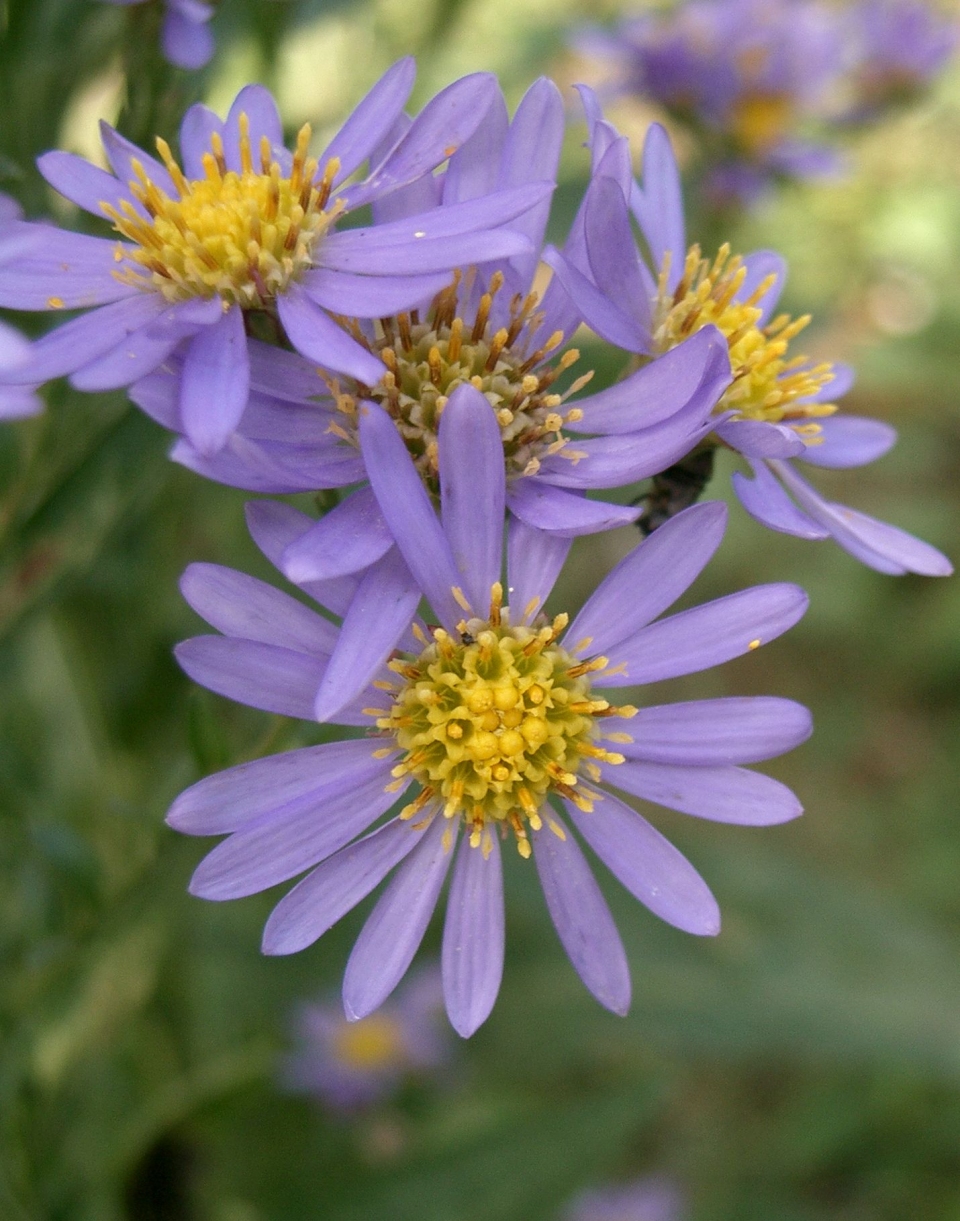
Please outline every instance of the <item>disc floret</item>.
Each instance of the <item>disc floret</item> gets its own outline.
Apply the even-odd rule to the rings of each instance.
[[[392,772],[399,790],[411,778],[421,785],[421,793],[400,814],[407,819],[439,807],[448,819],[461,818],[469,829],[471,845],[489,852],[491,830],[513,831],[521,856],[531,854],[527,826],[538,831],[545,820],[553,826],[545,801],[554,792],[588,812],[601,794],[584,786],[580,772],[599,780],[595,759],[614,764],[623,762],[623,756],[598,746],[598,719],[609,716],[632,716],[636,709],[615,707],[591,694],[590,675],[607,668],[606,657],[581,661],[557,642],[568,621],[564,614],[549,622],[510,626],[508,609],[500,610],[501,587],[494,586],[490,618],[464,620],[458,627],[459,639],[438,627],[417,657],[390,663],[402,683],[392,687],[393,705],[376,723],[404,753]]]
[[[760,325],[763,313],[759,303],[775,284],[775,275],[766,276],[744,300],[737,297],[747,277],[747,267],[740,255],[731,255],[729,244],[724,244],[713,261],[702,258],[699,245],[692,245],[686,256],[683,273],[674,291],[668,288],[670,264],[669,253],[660,273],[654,312],[653,341],[657,355],[672,349],[706,325],[716,326],[727,339],[733,381],[717,404],[716,413],[734,410],[742,418],[770,423],[790,422],[832,415],[836,410],[836,404],[806,401],[815,396],[835,378],[831,362],[812,364],[805,355],[788,357],[789,343],[810,323],[809,314],[793,320],[788,314],[778,315],[765,325]],[[818,431],[817,425],[799,425]]]
[[[211,150],[203,155],[204,178],[187,179],[166,142],[158,137],[156,144],[178,194],[174,198],[154,182],[141,162],[135,159],[131,163],[135,176],[129,188],[147,216],[124,199],[118,208],[106,203],[100,205],[119,233],[135,244],[133,249],[117,246],[116,260],[127,264],[114,273],[121,281],[147,291],[158,291],[170,302],[221,297],[225,309],[234,304],[249,308],[264,308],[312,263],[312,251],[342,209],[336,202],[328,208],[332,184],[340,168],[337,158],[331,159],[318,179],[318,162],[307,153],[311,132],[309,124],[300,129],[289,174],[283,174],[266,135],[262,138],[255,163],[247,114],[239,115],[241,170],[228,169],[220,133],[211,134]]]
[[[534,345],[532,339],[543,323],[536,292],[512,298],[506,326],[495,327],[490,320],[494,299],[504,285],[504,276],[495,272],[472,317],[459,314],[459,277],[436,297],[424,321],[416,312],[379,320],[376,339],[365,338],[358,326],[352,333],[382,359],[387,369],[378,385],[347,390],[340,382],[330,384],[343,417],[342,434],[351,440],[355,434],[358,398],[373,399],[392,416],[426,485],[435,493],[439,492],[437,439],[440,417],[452,392],[467,382],[486,396],[500,427],[508,478],[536,474],[544,457],[557,453],[574,461],[581,456],[562,432],[564,425],[575,425],[583,416],[578,407],[564,408],[565,400],[588,383],[593,373],[582,375],[562,396],[552,388],[558,377],[580,359],[578,350],[570,348],[556,355],[565,338],[560,330]]]

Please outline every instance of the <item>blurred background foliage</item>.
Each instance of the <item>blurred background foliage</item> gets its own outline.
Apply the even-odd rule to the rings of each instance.
[[[508,960],[502,996],[489,1023],[457,1052],[450,1080],[419,1087],[348,1123],[277,1089],[277,1056],[288,1046],[290,1005],[334,989],[364,912],[354,913],[313,948],[290,959],[262,959],[257,946],[273,894],[219,906],[187,897],[189,872],[209,845],[172,834],[161,821],[170,798],[198,775],[317,734],[195,690],[172,663],[170,646],[198,628],[176,587],[189,560],[229,563],[272,579],[244,531],[241,492],[206,483],[165,460],[168,438],[118,396],[84,396],[56,384],[45,417],[0,431],[0,1218],[15,1221],[549,1221],[581,1187],[658,1170],[684,1186],[694,1221],[956,1221],[960,1216],[960,846],[957,761],[960,732],[960,584],[870,573],[834,547],[771,535],[736,510],[723,549],[695,588],[698,600],[761,580],[798,579],[813,597],[808,617],[777,644],[714,673],[662,685],[653,699],[772,692],[808,702],[817,720],[813,741],[767,769],[797,789],[808,811],[798,823],[764,831],[709,825],[658,810],[655,821],[689,854],[719,895],[726,923],[719,939],[702,942],[667,927],[607,885],[633,966],[635,1005],[624,1021],[597,1008],[566,963],[524,863],[508,861]],[[201,96],[222,110],[242,84],[256,78],[276,89],[285,121],[329,130],[399,53],[419,55],[418,102],[462,72],[496,69],[512,102],[540,71],[567,85],[590,68],[565,49],[564,31],[580,14],[571,0],[223,0],[214,21],[219,53],[204,74],[171,70],[156,51],[157,4],[125,9],[83,0],[5,0],[0,6],[0,185],[36,215],[84,223],[43,187],[32,159],[53,144],[97,156],[96,118],[108,117],[135,141],[174,133],[184,106]],[[850,408],[897,423],[902,443],[875,468],[818,474],[819,486],[954,553],[960,501],[957,376],[960,317],[960,73],[953,69],[926,100],[845,145],[851,172],[842,182],[787,187],[726,234],[740,250],[774,245],[791,260],[787,307],[817,317],[808,348],[859,367]],[[578,548],[554,601],[573,605],[635,538],[628,530]],[[558,234],[572,214],[587,166],[574,128],[558,197]],[[618,373],[610,355],[585,341],[585,355],[608,380]],[[650,116],[622,114],[638,133]],[[607,0],[590,17],[617,16]],[[725,495],[722,469],[709,494]]]

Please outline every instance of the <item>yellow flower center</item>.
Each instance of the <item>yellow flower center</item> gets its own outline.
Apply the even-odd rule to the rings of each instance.
[[[136,176],[128,185],[150,219],[146,219],[131,203],[122,202],[119,210],[104,202],[100,205],[119,233],[136,245],[130,253],[118,246],[116,258],[140,265],[116,271],[119,279],[146,291],[159,291],[171,302],[219,296],[226,305],[263,308],[310,264],[313,247],[341,211],[339,203],[326,207],[339,162],[332,158],[317,181],[318,162],[307,155],[311,126],[300,129],[289,177],[283,175],[265,135],[261,141],[258,166],[254,164],[247,115],[240,114],[240,173],[227,168],[220,134],[211,136],[211,151],[203,155],[205,178],[188,181],[164,140],[157,138],[157,147],[179,194],[174,199],[152,181],[140,161],[131,161]]]
[[[657,355],[672,349],[706,325],[716,326],[727,339],[733,380],[715,408],[718,413],[734,410],[743,418],[775,423],[828,416],[836,412],[836,404],[801,401],[821,391],[834,377],[832,363],[813,364],[803,355],[788,357],[789,342],[809,324],[809,314],[794,320],[784,313],[765,326],[758,325],[763,313],[759,303],[775,282],[774,275],[765,278],[745,300],[736,299],[748,272],[741,256],[731,256],[729,244],[723,244],[713,262],[702,258],[699,245],[693,245],[687,253],[682,277],[673,292],[668,289],[669,254],[660,273],[658,291],[654,306],[654,344]],[[808,441],[815,438],[820,426],[802,423],[796,426]]]
[[[486,396],[500,426],[508,477],[535,474],[545,456],[560,453],[573,461],[583,455],[571,448],[561,429],[583,418],[580,409],[561,410],[566,399],[587,384],[593,373],[579,377],[563,396],[553,391],[554,381],[580,357],[577,349],[569,349],[545,367],[540,363],[563,344],[563,332],[555,332],[539,347],[531,351],[530,338],[542,323],[537,294],[512,299],[508,325],[493,332],[489,318],[493,301],[503,284],[503,276],[496,272],[472,319],[457,315],[459,277],[435,298],[426,321],[411,313],[379,320],[376,340],[370,341],[355,325],[351,333],[384,361],[387,371],[375,387],[359,387],[348,393],[341,382],[330,380],[331,390],[345,419],[339,431],[347,440],[355,441],[358,397],[377,401],[392,416],[427,486],[435,493],[439,492],[437,435],[441,413],[454,389],[468,382]]]
[[[581,662],[556,642],[568,618],[558,615],[551,624],[510,626],[508,609],[501,611],[502,588],[493,586],[490,618],[466,620],[459,625],[459,641],[439,627],[417,658],[390,663],[402,682],[392,687],[393,705],[377,721],[378,729],[393,736],[405,755],[392,771],[398,789],[411,778],[422,786],[419,795],[400,814],[404,819],[441,807],[446,818],[462,818],[470,831],[470,844],[491,851],[490,829],[513,830],[521,856],[530,856],[527,825],[538,831],[544,819],[562,835],[544,803],[555,792],[587,811],[600,795],[583,787],[581,770],[596,782],[600,775],[594,760],[620,764],[624,758],[597,745],[599,717],[635,715],[633,707],[614,708],[605,700],[591,697],[590,674],[607,668],[605,656]]]
[[[333,1047],[336,1058],[347,1067],[361,1071],[375,1071],[393,1067],[406,1060],[402,1034],[396,1019],[380,1014],[375,1014],[356,1022],[341,1022],[333,1037]]]
[[[743,151],[752,157],[761,156],[775,146],[789,130],[794,118],[794,109],[789,95],[773,92],[745,93],[734,105],[729,116],[729,124],[731,135]]]

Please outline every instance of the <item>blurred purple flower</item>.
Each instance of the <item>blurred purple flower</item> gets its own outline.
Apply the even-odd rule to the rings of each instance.
[[[642,186],[633,179],[626,141],[603,118],[592,92],[583,90],[597,166],[583,209],[589,276],[555,250],[546,254],[591,327],[604,339],[644,358],[662,357],[702,329],[715,326],[727,340],[733,381],[718,401],[713,422],[715,434],[705,445],[724,445],[746,458],[754,479],[735,472],[732,484],[747,512],[772,529],[812,540],[830,537],[867,566],[892,574],[948,575],[952,565],[938,550],[899,529],[825,499],[791,466],[793,457],[821,467],[853,467],[873,461],[893,446],[896,432],[884,422],[837,415],[832,399],[845,393],[854,378],[849,368],[789,354],[789,344],[811,319],[773,314],[787,274],[783,259],[771,250],[735,257],[725,245],[713,260],[703,257],[697,244],[687,249],[681,183],[669,139],[659,124],[650,127],[644,146]],[[630,216],[638,223],[649,257],[636,244]]]
[[[214,40],[207,24],[213,15],[214,9],[213,0],[164,0],[165,12],[161,35],[161,44],[165,58],[172,64],[183,69],[194,70],[205,66],[212,56],[215,48]],[[118,6],[130,6],[145,3],[147,0],[102,0]]]
[[[327,607],[350,603],[341,628],[271,587],[235,571],[204,564],[188,567],[181,586],[192,607],[224,635],[197,637],[177,647],[178,662],[194,680],[222,695],[282,715],[315,720],[320,705],[330,720],[367,729],[369,735],[256,760],[202,780],[177,798],[167,819],[188,834],[229,836],[202,861],[191,882],[192,894],[220,900],[249,895],[310,871],[278,904],[264,929],[264,952],[283,955],[308,946],[397,869],[360,933],[347,966],[343,998],[349,1019],[374,1013],[403,977],[424,935],[450,865],[454,864],[443,937],[442,970],[446,1008],[455,1030],[468,1037],[488,1016],[500,987],[505,943],[500,841],[512,832],[522,857],[533,856],[554,926],[576,970],[600,1003],[620,1014],[630,1006],[630,980],[625,954],[611,916],[572,831],[574,826],[620,881],[659,917],[691,933],[710,935],[720,930],[717,903],[695,869],[645,819],[603,785],[701,817],[750,825],[776,824],[801,813],[796,797],[781,784],[737,765],[774,757],[804,740],[811,730],[808,711],[789,700],[762,697],[723,699],[645,708],[611,706],[600,691],[693,673],[751,651],[787,630],[805,612],[807,596],[793,584],[759,586],[653,622],[695,579],[721,541],[726,514],[718,502],[695,506],[641,544],[602,582],[567,630],[567,615],[548,621],[540,612],[560,567],[549,534],[513,535],[505,558],[511,613],[501,605],[505,479],[499,428],[483,396],[467,385],[452,395],[440,421],[440,520],[391,418],[371,404],[359,420],[369,477],[401,556],[369,569],[358,588],[311,586]],[[251,527],[271,559],[281,553],[296,526],[286,505],[254,504]],[[415,615],[422,592],[441,626],[429,629]],[[405,796],[401,812],[365,835],[369,828]],[[369,685],[355,699],[358,678]]]
[[[408,1079],[435,1073],[449,1062],[451,1050],[448,1040],[449,1029],[442,1023],[443,999],[440,966],[416,972],[378,1012],[356,1022],[348,1022],[339,1004],[320,1001],[298,1005],[295,1014],[295,1050],[283,1060],[282,1083],[292,1092],[310,1094],[333,1110],[347,1112],[363,1109],[393,1094]]]
[[[499,227],[548,195],[550,187],[507,189],[453,208],[430,208],[402,219],[336,232],[337,223],[349,212],[415,184],[455,152],[483,120],[496,90],[495,77],[481,73],[461,79],[437,95],[412,122],[402,112],[416,73],[412,59],[397,62],[370,91],[317,160],[308,155],[309,124],[300,130],[293,154],[283,147],[280,119],[271,95],[261,86],[246,86],[223,122],[202,104],[188,109],[181,128],[182,171],[164,141],[157,140],[162,162],[152,159],[103,123],[103,140],[113,175],[65,152],[49,152],[37,162],[49,183],[95,216],[108,215],[124,242],[65,232],[46,225],[20,225],[42,239],[40,247],[0,267],[0,304],[23,309],[95,309],[39,339],[22,380],[41,381],[69,373],[76,388],[95,391],[129,385],[180,352],[178,402],[183,429],[198,453],[215,454],[234,431],[248,403],[251,372],[246,326],[248,315],[325,368],[376,384],[384,363],[336,322],[339,315],[375,316],[416,303],[448,283],[452,268],[463,261],[520,254],[528,248],[527,238]],[[347,183],[365,161],[371,168],[359,181]]]
[[[826,6],[806,0],[694,0],[667,14],[626,20],[612,33],[595,29],[582,32],[576,40],[586,51],[598,54],[612,66],[613,78],[603,91],[611,95],[631,94],[655,101],[714,145],[716,175],[707,183],[750,202],[773,175],[808,177],[834,173],[840,164],[830,148],[808,142],[800,136],[806,120],[828,113],[845,65],[844,18]]]
[[[357,417],[364,402],[378,402],[394,420],[425,484],[435,496],[439,490],[437,432],[444,406],[458,387],[469,384],[482,393],[500,429],[506,472],[510,530],[545,529],[567,548],[574,537],[634,521],[640,509],[585,498],[586,491],[632,484],[671,465],[712,429],[711,410],[730,381],[726,346],[718,332],[706,328],[674,353],[594,396],[574,397],[591,376],[580,377],[564,395],[556,393],[557,379],[576,363],[579,353],[566,345],[581,319],[558,279],[541,296],[534,284],[550,205],[547,195],[511,225],[531,243],[525,252],[470,268],[416,313],[350,323],[383,369],[377,384],[340,377],[281,350],[251,343],[251,394],[246,412],[222,450],[209,457],[184,437],[174,446],[173,457],[205,476],[266,493],[348,486],[365,480]],[[530,87],[511,122],[499,91],[484,123],[452,158],[445,174],[423,180],[385,200],[394,222],[410,211],[434,206],[448,213],[505,190],[530,190],[553,184],[564,133],[563,105],[555,84],[543,78]],[[290,547],[283,569],[292,580],[323,579],[360,570],[389,546],[389,535],[368,488],[362,486]],[[132,398],[155,418],[183,435],[185,429],[178,402],[179,369],[170,362],[132,387]],[[575,265],[586,265],[582,218],[576,218],[564,250]]]
[[[855,97],[850,117],[858,121],[873,120],[889,106],[915,98],[943,67],[956,48],[960,30],[956,18],[948,20],[929,5],[918,0],[861,0],[851,11],[857,63],[852,75]]]
[[[35,392],[36,386],[4,383],[8,374],[14,374],[30,360],[30,344],[16,329],[0,321],[0,420],[24,418],[38,414],[43,410],[43,402]],[[0,264],[22,253],[27,244],[18,232],[22,214],[20,206],[10,197],[0,192]]]
[[[674,1184],[664,1179],[650,1177],[636,1180],[630,1183],[587,1191],[576,1198],[563,1213],[561,1221],[682,1221],[686,1214],[682,1194]]]

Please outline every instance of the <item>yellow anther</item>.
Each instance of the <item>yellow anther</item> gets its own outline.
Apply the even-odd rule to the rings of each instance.
[[[759,638],[749,641],[748,647],[750,650],[754,650],[760,647],[762,642]]]

